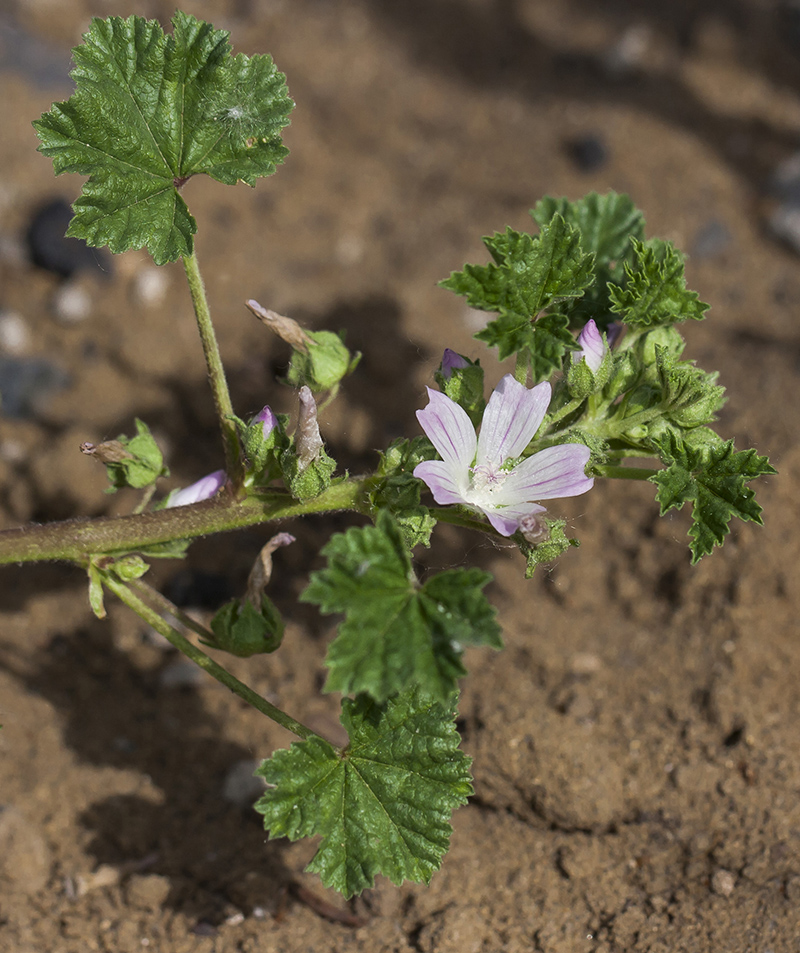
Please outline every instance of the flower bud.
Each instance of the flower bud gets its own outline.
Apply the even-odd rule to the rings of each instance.
[[[583,360],[595,376],[599,370],[607,348],[594,320],[590,319],[586,324],[578,337],[577,342],[581,349],[572,353],[572,358],[574,365]]]
[[[171,508],[196,503],[213,497],[226,482],[227,477],[224,470],[217,470],[185,488],[172,491],[164,504],[164,508]]]

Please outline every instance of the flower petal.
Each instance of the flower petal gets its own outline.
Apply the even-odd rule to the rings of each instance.
[[[593,374],[597,373],[602,363],[606,350],[605,342],[593,319],[589,319],[578,337],[577,342],[582,350],[573,352],[573,362],[578,363],[583,359]]]
[[[516,506],[505,507],[499,510],[482,510],[488,518],[492,526],[503,536],[510,536],[518,529],[520,521],[523,517],[546,511],[546,508],[534,503],[527,503]]]
[[[508,475],[497,496],[498,503],[514,504],[526,500],[536,500],[571,497],[585,493],[593,487],[594,479],[585,476],[584,469],[590,457],[590,448],[580,444],[564,444],[539,451],[516,466]]]
[[[533,437],[544,417],[550,402],[551,390],[549,382],[542,382],[530,390],[514,379],[512,374],[504,376],[490,397],[484,414],[478,441],[478,464],[485,461],[500,466],[507,458],[519,456]]]
[[[436,502],[442,505],[465,502],[464,495],[466,489],[467,475],[460,486],[450,464],[443,461],[426,461],[417,465],[414,471],[414,476],[424,481],[431,491]]]
[[[218,470],[202,478],[189,486],[171,493],[166,504],[165,508],[171,508],[196,503],[214,496],[226,481],[226,474],[224,470]]]
[[[468,480],[468,471],[475,458],[477,439],[474,428],[466,412],[457,404],[445,395],[428,387],[429,403],[424,409],[415,412],[420,425],[444,461],[449,464],[452,472],[460,480]]]

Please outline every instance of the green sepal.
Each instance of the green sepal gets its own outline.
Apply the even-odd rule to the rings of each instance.
[[[276,415],[277,423],[265,437],[263,423],[252,418],[247,424],[233,414],[230,418],[234,423],[245,455],[247,472],[255,485],[267,485],[281,474],[280,455],[289,448],[290,442],[286,432],[288,415]]]
[[[566,525],[566,520],[551,520],[544,517],[540,517],[547,529],[541,541],[532,543],[525,540],[520,533],[515,534],[514,538],[527,561],[525,579],[531,579],[538,565],[552,563],[572,547],[576,548],[581,544],[578,539],[566,536],[564,529]]]
[[[364,692],[380,702],[414,684],[436,699],[445,700],[465,673],[461,658],[464,645],[487,645],[499,649],[502,644],[494,610],[482,592],[492,576],[478,569],[449,569],[419,585],[398,523],[386,509],[378,514],[376,526],[353,528],[332,538],[321,552],[328,560],[327,568],[314,572],[300,600],[315,603],[324,614],[344,613],[345,617],[325,659],[329,674],[325,690],[351,694]]]
[[[316,458],[305,468],[301,470],[297,454],[292,446],[281,454],[280,461],[281,471],[286,485],[292,497],[300,502],[306,502],[317,497],[325,490],[331,486],[333,474],[336,468],[336,462],[321,448]]]
[[[315,393],[326,391],[336,391],[342,379],[352,373],[361,359],[360,351],[353,354],[349,351],[344,342],[344,334],[327,331],[310,332],[306,330],[305,335],[309,340],[306,352],[294,347],[285,382],[296,388],[306,385]]]
[[[460,355],[468,364],[464,367],[451,368],[449,377],[445,377],[440,367],[434,374],[436,382],[444,394],[464,409],[470,418],[471,422],[476,426],[481,422],[486,404],[484,393],[484,371],[479,361],[473,362]]]
[[[141,555],[147,558],[159,558],[182,559],[186,557],[189,547],[194,540],[192,539],[177,539],[153,544],[138,549]],[[163,508],[163,501],[155,505],[154,509]]]
[[[111,572],[122,582],[129,582],[142,577],[150,568],[147,562],[139,554],[132,553],[115,558],[113,562],[106,569]]]
[[[95,617],[101,620],[105,619],[107,615],[104,605],[104,596],[102,578],[102,573],[91,559],[87,567],[89,583],[89,600],[90,606]]]
[[[443,706],[413,688],[379,705],[363,695],[354,700],[343,699],[341,721],[349,736],[349,745],[341,752],[316,735],[275,753],[255,771],[270,787],[255,805],[271,838],[287,837],[292,841],[317,835],[323,839],[307,870],[318,874],[324,885],[335,889],[348,898],[374,885],[376,875],[383,874],[398,886],[405,880],[427,884],[449,848],[451,815],[472,793],[469,758],[459,750],[460,739],[454,724],[456,697],[449,697]]]
[[[687,289],[684,273],[684,257],[670,242],[654,239],[643,242],[633,239],[634,262],[625,264],[626,280],[621,287],[614,286],[609,289],[612,311],[617,314],[626,325],[639,328],[657,325],[667,325],[691,319],[698,320],[704,318],[709,306],[700,300],[698,294]]]
[[[606,348],[601,363],[596,372],[592,371],[585,359],[575,360],[578,352],[572,352],[567,369],[566,376],[567,389],[571,398],[581,400],[602,390],[608,382],[614,367],[614,359],[603,334],[603,338]]]
[[[235,599],[222,606],[213,617],[210,624],[214,637],[214,641],[203,641],[209,647],[225,651],[239,657],[243,657],[274,652],[281,645],[285,626],[278,609],[266,595],[262,593],[260,610],[248,599],[243,600]]]
[[[402,438],[395,440],[381,457],[369,495],[370,502],[376,513],[387,509],[395,518],[406,546],[410,551],[419,544],[429,546],[431,534],[437,522],[431,514],[429,508],[421,504],[422,481],[412,475],[414,468],[422,461],[436,458],[436,452],[427,437],[418,436],[410,440]]]
[[[117,461],[105,463],[107,474],[112,486],[106,491],[112,493],[121,488],[127,487],[142,489],[152,484],[159,478],[169,473],[163,462],[163,456],[147,425],[137,417],[134,422],[138,433],[130,438],[121,433],[116,439],[121,446],[125,457]]]
[[[201,172],[227,185],[241,181],[253,186],[259,177],[271,175],[287,153],[279,137],[293,106],[282,75],[267,55],[230,55],[229,34],[180,11],[172,19],[173,35],[166,35],[158,22],[140,17],[94,19],[82,45],[73,50],[75,91],[68,101],[57,103],[34,124],[41,141],[40,152],[52,158],[56,174],[71,172],[88,175],[67,234],[95,246],[108,245],[113,253],[146,246],[158,265],[192,253],[196,224],[179,192],[185,180]]]
[[[729,531],[728,524],[733,517],[761,524],[761,506],[756,502],[754,491],[745,485],[752,479],[777,472],[765,456],[760,456],[752,449],[736,452],[732,440],[716,445],[712,442],[691,446],[673,431],[668,431],[656,445],[666,468],[649,478],[658,488],[656,498],[660,505],[661,516],[673,508],[681,509],[686,502],[692,502],[692,525],[689,531],[693,564],[722,542]]]

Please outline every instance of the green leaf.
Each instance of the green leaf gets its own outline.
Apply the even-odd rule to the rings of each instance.
[[[320,874],[323,883],[350,897],[373,885],[377,874],[383,874],[398,885],[405,880],[428,884],[449,846],[451,813],[466,802],[472,791],[468,758],[458,749],[459,737],[453,723],[455,698],[443,707],[412,689],[379,706],[364,696],[343,700],[342,722],[351,740],[342,753],[318,737],[297,743],[265,760],[256,773],[272,786],[256,804],[271,838],[288,837],[291,841],[318,834],[323,839],[307,870]]]
[[[74,207],[76,213],[67,233],[95,246],[108,245],[113,253],[146,246],[158,265],[192,252],[196,224],[178,190],[189,177],[202,173],[229,185],[241,180],[253,186],[258,178],[272,173],[288,152],[279,138],[292,106],[283,77],[268,55],[230,55],[229,34],[179,11],[173,19],[173,36],[165,35],[158,22],[139,17],[94,19],[82,45],[73,50],[75,93],[68,101],[57,103],[34,124],[41,141],[40,151],[53,159],[56,174],[73,171],[90,177]]]
[[[603,195],[593,192],[573,203],[565,198],[543,197],[530,213],[541,229],[546,227],[557,214],[569,224],[579,228],[583,250],[595,255],[595,270],[608,269],[611,264],[627,257],[630,251],[630,238],[641,240],[644,234],[644,216],[627,195],[611,191]]]
[[[505,232],[483,239],[494,260],[486,266],[466,265],[462,272],[455,272],[440,285],[466,297],[472,307],[501,314],[499,318],[474,336],[499,349],[500,360],[520,351],[530,352],[532,368],[552,366],[552,357],[547,355],[538,360],[536,356],[545,344],[552,349],[554,340],[561,340],[557,349],[560,356],[568,349],[576,346],[571,336],[558,333],[567,323],[560,317],[555,326],[542,324],[551,316],[537,318],[543,310],[560,301],[581,296],[593,277],[593,257],[582,250],[579,230],[565,222],[563,216],[555,215],[536,237],[507,228]],[[541,333],[537,336],[535,330],[538,324]]]
[[[569,317],[560,313],[542,315],[533,323],[519,324],[513,316],[502,316],[474,336],[492,346],[498,347],[501,360],[515,353],[522,353],[527,357],[534,384],[547,379],[562,368],[563,360],[567,352],[577,350],[576,340],[569,329]]]
[[[632,238],[642,240],[644,235],[644,217],[628,196],[611,191],[603,195],[592,193],[573,203],[563,198],[544,197],[530,213],[540,227],[545,227],[557,213],[580,230],[583,250],[595,256],[594,267],[595,279],[581,298],[565,302],[561,309],[569,315],[572,328],[581,328],[591,317],[602,331],[611,323],[609,285],[619,284],[623,276],[625,263],[633,260]]]
[[[700,300],[697,293],[688,290],[686,286],[683,255],[669,242],[654,239],[644,243],[633,238],[634,263],[625,265],[626,280],[623,287],[610,287],[611,310],[620,315],[623,322],[632,327],[642,328],[684,321],[690,319],[701,320],[709,306]]]
[[[692,501],[691,551],[693,564],[711,551],[715,545],[722,545],[732,517],[761,524],[761,506],[756,502],[754,491],[745,484],[758,476],[777,473],[765,457],[757,455],[754,449],[736,452],[732,440],[718,444],[707,442],[694,447],[690,446],[673,432],[669,432],[656,444],[666,468],[650,478],[658,487],[656,498],[660,505],[661,516],[673,508],[681,508],[685,502]]]
[[[323,613],[344,612],[345,618],[325,660],[330,672],[325,690],[347,694],[364,692],[380,702],[411,685],[418,685],[422,691],[441,701],[447,699],[465,672],[461,662],[462,646],[483,644],[498,648],[502,645],[494,610],[481,591],[492,577],[479,569],[450,569],[418,585],[398,524],[388,511],[381,511],[375,527],[353,528],[332,538],[322,552],[329,559],[327,568],[313,573],[310,583],[300,599],[318,605]]]

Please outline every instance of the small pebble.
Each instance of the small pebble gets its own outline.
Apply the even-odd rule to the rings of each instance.
[[[26,819],[22,813],[14,807],[0,807],[0,895],[14,890],[27,894],[34,894],[45,887],[49,876],[51,858],[49,848],[35,825]]]
[[[624,30],[618,39],[605,53],[602,58],[602,63],[608,72],[617,76],[628,74],[643,65],[650,42],[650,31],[646,26],[638,25],[633,25]]]
[[[201,668],[188,659],[178,658],[166,665],[159,673],[159,683],[162,688],[176,688],[195,687],[203,681],[204,674]]]
[[[712,220],[698,230],[691,243],[689,250],[690,257],[699,258],[710,258],[719,255],[731,244],[732,237],[725,225],[718,221]]]
[[[169,278],[164,269],[153,266],[145,266],[136,274],[133,284],[133,291],[136,301],[147,307],[156,307],[164,301],[169,287]]]
[[[595,674],[602,669],[602,660],[597,656],[590,653],[578,653],[571,657],[569,665],[570,673],[576,676],[587,676]]]
[[[598,171],[606,165],[609,157],[609,150],[602,136],[595,133],[588,133],[569,141],[566,146],[568,153],[576,166],[581,172],[588,173]]]
[[[0,313],[0,349],[8,354],[15,356],[23,355],[30,350],[32,339],[30,330],[24,319],[18,313],[9,311]]]
[[[800,254],[800,204],[794,204],[786,202],[776,209],[768,220],[768,227],[774,237],[788,245],[794,251]]]
[[[160,909],[166,901],[172,886],[168,878],[157,874],[134,874],[128,880],[126,892],[128,903],[141,909],[154,910]]]
[[[236,762],[228,772],[223,783],[222,795],[225,800],[242,808],[252,807],[253,803],[264,793],[265,783],[263,778],[255,776],[254,772],[261,762],[253,759],[247,759]]]
[[[92,311],[92,298],[86,289],[80,285],[72,283],[68,283],[61,286],[54,295],[52,303],[54,313],[58,321],[66,325],[78,324],[89,317]]]
[[[73,214],[70,204],[58,197],[40,207],[33,215],[26,236],[29,254],[33,263],[63,278],[69,278],[80,270],[102,271],[107,274],[111,271],[110,257],[101,250],[91,248],[82,240],[65,236]]]
[[[0,413],[7,418],[26,419],[35,419],[44,408],[51,396],[68,385],[69,379],[67,375],[62,369],[42,358],[26,358],[0,357]]]
[[[188,607],[215,610],[234,595],[230,581],[222,574],[192,569],[182,569],[167,583],[165,594],[174,604],[183,609]]]
[[[724,897],[728,897],[734,892],[736,879],[734,875],[729,871],[719,867],[712,876],[711,883],[711,888],[714,893]]]

